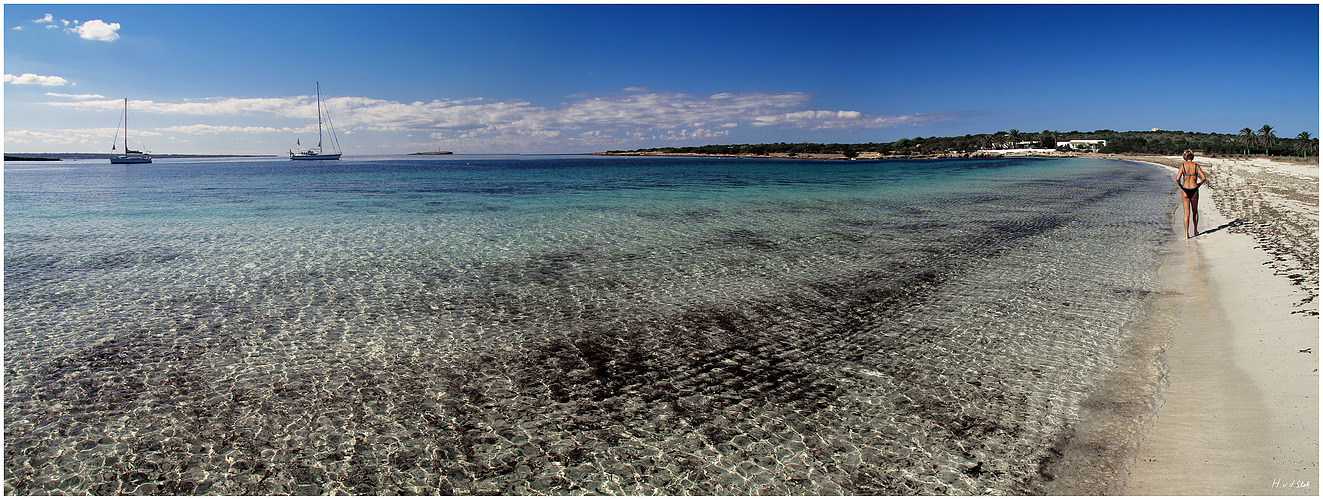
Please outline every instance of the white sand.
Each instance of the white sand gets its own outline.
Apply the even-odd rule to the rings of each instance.
[[[1164,265],[1160,276],[1180,294],[1179,323],[1166,356],[1169,383],[1157,421],[1140,447],[1136,463],[1130,468],[1126,495],[1319,495],[1319,325],[1317,313],[1318,168],[1261,161],[1199,159],[1214,182],[1200,190],[1201,236],[1185,242],[1179,206],[1172,220],[1178,242],[1172,258]],[[1308,255],[1312,251],[1312,264],[1296,262],[1289,254]],[[1312,269],[1312,282],[1299,277]],[[1291,219],[1285,228],[1276,219]]]

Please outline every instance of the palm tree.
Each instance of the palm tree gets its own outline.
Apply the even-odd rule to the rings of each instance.
[[[1246,148],[1246,156],[1249,156],[1250,152],[1250,148],[1252,144],[1254,136],[1254,131],[1248,127],[1243,129],[1239,133],[1240,137],[1244,140]]]
[[[1056,149],[1056,135],[1050,130],[1044,130],[1040,135],[1039,141],[1042,148],[1049,149]]]
[[[1265,124],[1258,132],[1262,139],[1265,147],[1265,156],[1270,156],[1269,152],[1273,137],[1272,132],[1272,127]]]
[[[1300,150],[1302,157],[1307,157],[1311,151],[1312,147],[1311,134],[1306,131],[1300,133],[1296,138],[1296,140],[1300,141],[1298,148]]]
[[[1011,146],[1011,148],[1015,148],[1020,140],[1020,132],[1016,129],[1010,129],[1009,134],[1009,139]]]

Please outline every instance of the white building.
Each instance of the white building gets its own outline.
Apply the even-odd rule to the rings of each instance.
[[[1107,145],[1107,140],[1071,140],[1069,141],[1058,141],[1057,146],[1059,149],[1065,147],[1073,150],[1082,149],[1090,149],[1095,151]]]

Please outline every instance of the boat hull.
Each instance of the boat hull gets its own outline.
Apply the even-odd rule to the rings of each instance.
[[[341,153],[334,153],[332,154],[291,154],[290,159],[293,160],[339,160],[341,157]]]
[[[115,164],[147,164],[152,163],[151,157],[131,157],[122,156],[118,157],[110,157],[110,163]]]

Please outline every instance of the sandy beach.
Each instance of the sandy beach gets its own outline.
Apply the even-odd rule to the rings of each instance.
[[[1141,444],[1124,490],[1129,495],[1319,495],[1318,252],[1318,167],[1263,160],[1196,159],[1211,179],[1201,191],[1199,235],[1187,242],[1182,235],[1181,207],[1171,217],[1176,240],[1159,276],[1171,289],[1168,307],[1177,322],[1166,352],[1167,383],[1157,421]],[[1178,157],[1144,159],[1169,166],[1180,164]]]

